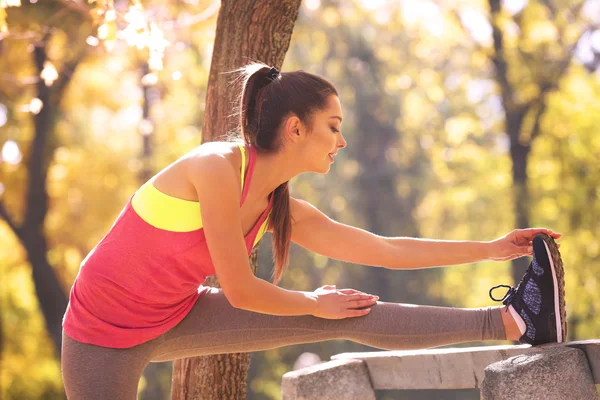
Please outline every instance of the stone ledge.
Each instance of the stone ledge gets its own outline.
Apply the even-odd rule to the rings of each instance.
[[[328,400],[332,399],[343,400],[375,400],[375,395],[371,385],[369,374],[364,362],[357,360],[350,359],[330,361],[284,374],[282,381],[282,400]]]
[[[409,351],[388,351],[357,353],[344,353],[333,356],[332,360],[340,361],[345,360],[360,360],[365,362],[374,389],[445,389],[480,388],[484,375],[484,369],[491,364],[515,356],[558,346],[566,346],[580,349],[586,354],[595,384],[600,382],[600,340],[581,341],[532,347],[528,345],[506,346],[494,346],[432,349]]]
[[[598,394],[591,373],[586,356],[582,350],[573,347],[563,346],[554,346],[554,347],[516,356],[492,364],[485,368],[485,375],[481,389],[481,400],[528,400],[533,399],[556,400],[598,400]]]

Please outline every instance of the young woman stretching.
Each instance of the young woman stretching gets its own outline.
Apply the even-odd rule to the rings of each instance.
[[[561,235],[546,229],[519,229],[491,242],[449,241],[384,237],[333,221],[310,204],[289,196],[288,181],[303,172],[327,173],[336,154],[347,145],[340,128],[343,116],[336,89],[325,79],[300,71],[280,74],[278,70],[258,63],[243,68],[244,84],[241,96],[241,131],[244,139],[236,143],[218,142],[203,144],[158,173],[133,195],[106,236],[85,258],[70,293],[70,302],[63,321],[62,375],[69,400],[135,400],[140,376],[148,363],[209,354],[259,351],[289,345],[343,338],[382,349],[416,349],[476,340],[519,340],[533,344],[563,341],[566,333],[562,263],[554,239]],[[508,260],[532,254],[535,258],[517,288],[509,288],[503,299],[505,307],[465,309],[407,305],[377,301],[378,296],[328,285],[311,292],[287,290],[253,276],[247,256],[266,231],[272,232],[275,264],[274,283],[279,282],[287,262],[290,240],[312,251],[346,262],[397,269],[411,269],[469,263],[485,260]],[[207,276],[216,274],[223,289],[201,287]]]

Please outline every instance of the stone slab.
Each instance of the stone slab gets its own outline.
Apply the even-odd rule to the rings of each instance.
[[[366,366],[363,361],[350,359],[330,361],[287,373],[283,375],[282,384],[282,400],[375,400],[375,394],[371,384],[369,374]]]
[[[598,400],[598,395],[586,357],[583,351],[576,348],[563,346],[558,346],[547,349],[528,353],[509,358],[492,364],[485,368],[484,378],[481,389],[481,400],[528,400],[533,399],[556,400]]]
[[[364,361],[367,365],[373,386],[375,390],[388,389],[447,389],[480,388],[484,375],[484,369],[491,364],[515,356],[558,346],[567,346],[581,349],[586,354],[595,383],[600,383],[600,339],[539,346],[518,345],[453,348],[443,348],[409,351],[387,351],[356,353],[344,353],[333,356],[332,360],[345,360],[354,359]]]

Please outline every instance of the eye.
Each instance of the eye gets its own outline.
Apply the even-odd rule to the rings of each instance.
[[[331,129],[334,133],[338,133],[340,131],[334,127],[331,127]]]

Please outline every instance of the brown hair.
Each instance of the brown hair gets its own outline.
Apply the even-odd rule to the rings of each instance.
[[[314,113],[325,108],[330,95],[338,95],[337,91],[331,83],[321,77],[302,71],[280,73],[275,79],[271,79],[269,66],[261,63],[252,63],[240,69],[243,85],[240,98],[240,130],[246,144],[254,145],[258,151],[276,152],[284,145],[278,130],[288,116],[296,115],[310,130],[312,125],[312,117]],[[272,276],[274,284],[278,283],[288,262],[291,233],[291,217],[289,208],[290,196],[287,181],[274,190],[273,206],[268,223],[273,232],[273,256],[275,267]]]

